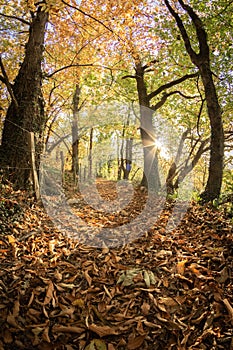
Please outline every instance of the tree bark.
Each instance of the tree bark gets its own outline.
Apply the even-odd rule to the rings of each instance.
[[[25,54],[24,59],[14,83],[12,89],[15,99],[13,99],[9,106],[4,124],[2,136],[1,155],[3,166],[9,168],[10,177],[14,184],[19,188],[27,188],[30,177],[30,154],[28,151],[28,132],[34,132],[36,141],[36,165],[38,170],[40,157],[43,147],[43,134],[45,125],[44,110],[44,103],[41,86],[42,84],[42,73],[41,66],[43,57],[45,29],[48,18],[48,13],[43,12],[39,8],[32,19],[29,30],[29,38],[25,48]]]

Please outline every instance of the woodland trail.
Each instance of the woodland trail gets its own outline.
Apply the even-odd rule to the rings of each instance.
[[[164,228],[170,209],[169,205],[164,209],[159,221],[145,235],[130,243],[117,248],[102,247],[98,248],[82,244],[60,232],[52,223],[42,207],[38,205],[23,192],[15,192],[7,182],[2,188],[0,211],[0,324],[0,349],[38,349],[42,350],[81,349],[125,350],[142,349],[170,349],[185,350],[216,349],[233,350],[233,295],[232,280],[233,264],[232,259],[233,251],[232,222],[221,212],[208,207],[202,207],[193,203],[176,229],[168,234]],[[113,183],[100,183],[99,188],[103,196],[115,197]],[[100,222],[101,216],[94,217],[89,206],[83,206],[82,210],[88,220]],[[140,208],[131,204],[130,208],[136,213]],[[146,194],[141,194],[141,201],[136,203],[144,203]],[[102,216],[104,226],[110,218]],[[123,214],[121,220],[126,220],[126,213]],[[116,220],[112,217],[111,225]]]

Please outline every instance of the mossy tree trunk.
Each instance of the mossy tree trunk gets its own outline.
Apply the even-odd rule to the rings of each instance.
[[[30,178],[30,152],[28,144],[28,132],[33,132],[35,136],[36,154],[36,162],[37,168],[39,167],[40,155],[43,148],[43,134],[45,125],[44,108],[44,102],[42,92],[42,68],[41,68],[43,57],[45,32],[49,14],[42,11],[39,7],[37,12],[33,14],[29,29],[29,36],[28,41],[25,47],[25,54],[24,59],[14,82],[11,86],[12,94],[13,98],[9,106],[4,124],[2,136],[1,155],[2,164],[9,169],[10,178],[18,188],[27,188]]]

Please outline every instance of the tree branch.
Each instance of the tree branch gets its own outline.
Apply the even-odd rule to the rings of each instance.
[[[74,9],[81,13],[85,16],[90,18],[100,24],[104,27],[109,31],[113,33],[115,32],[110,28],[107,26],[101,21],[89,14],[85,12],[79,8],[70,4],[69,5],[66,1],[62,0],[62,3],[69,7]]]
[[[136,79],[136,76],[134,75],[127,75],[123,77],[122,76],[122,80],[129,78]]]
[[[13,91],[10,83],[6,72],[2,61],[1,54],[0,56],[0,66],[3,76],[4,79],[3,79],[9,93],[11,97],[12,101],[14,104],[17,110],[18,108],[18,103]]]
[[[0,75],[0,81],[6,85],[6,81],[3,76]]]
[[[103,68],[111,71],[112,73],[112,68],[106,66],[98,65],[93,64],[95,63],[92,63],[88,64],[71,64],[60,68],[49,74],[45,73],[44,75],[46,78],[50,78],[56,74],[64,70],[74,67],[90,67]]]
[[[178,90],[174,91],[173,91],[169,93],[165,93],[161,99],[157,104],[151,106],[151,109],[155,111],[157,110],[166,102],[167,98],[175,94],[178,94],[187,99],[193,99],[198,97],[200,96],[190,96],[186,95],[180,91]]]
[[[183,0],[178,0],[183,9],[186,11],[192,20],[195,27],[197,36],[199,43],[200,52],[200,56],[205,56],[205,57],[209,56],[209,48],[207,42],[207,34],[204,28],[202,20],[200,19],[190,6],[184,3]]]
[[[69,134],[67,134],[61,137],[59,136],[59,139],[55,142],[46,150],[49,154],[62,142],[70,136],[70,132]],[[54,132],[52,129],[51,131],[54,133]],[[56,134],[57,135],[58,137],[58,134]]]
[[[149,68],[154,65],[154,64],[159,62],[159,61],[155,59],[156,60],[153,60],[149,62],[144,66],[141,68],[145,71],[148,67]]]
[[[6,18],[16,19],[17,20],[23,23],[24,24],[25,24],[29,26],[30,26],[30,22],[27,21],[22,18],[16,16],[8,15],[1,13],[0,12],[0,16],[2,16]]]
[[[189,74],[188,74],[180,78],[165,84],[161,86],[157,89],[148,95],[148,99],[150,100],[154,97],[158,95],[160,93],[165,90],[181,83],[188,79],[190,79],[198,76],[199,74],[199,72],[195,72],[197,73]]]
[[[168,0],[164,0],[165,3],[169,11],[176,21],[178,27],[182,36],[186,49],[194,65],[197,60],[197,55],[195,51],[193,50],[189,37],[181,19],[177,12],[173,9]]]

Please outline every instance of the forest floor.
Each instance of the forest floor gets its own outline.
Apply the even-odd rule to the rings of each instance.
[[[1,183],[0,212],[0,350],[16,349],[63,350],[83,349],[88,350],[132,350],[136,349],[167,350],[196,350],[233,349],[233,248],[232,221],[226,217],[222,211],[193,203],[189,207],[178,226],[168,233],[165,228],[172,209],[171,203],[165,206],[158,220],[145,234],[133,241],[119,247],[96,247],[80,243],[75,239],[56,228],[42,206],[38,204],[24,192],[14,191],[9,183]],[[132,203],[117,217],[111,214],[106,215],[94,211],[82,201],[79,207],[73,202],[74,213],[93,226],[112,227],[126,223],[128,217],[134,217],[141,211],[146,199],[145,194],[138,191]],[[110,182],[100,182],[99,189],[107,199],[115,198],[114,185]],[[85,233],[85,226],[80,228]]]

